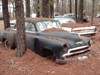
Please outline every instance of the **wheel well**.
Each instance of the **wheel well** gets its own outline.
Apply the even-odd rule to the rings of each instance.
[[[43,57],[53,56],[55,54],[49,49],[44,48],[42,51],[43,53]]]
[[[1,38],[1,42],[5,42],[6,40],[7,39]]]

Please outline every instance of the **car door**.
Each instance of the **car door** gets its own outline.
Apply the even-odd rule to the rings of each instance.
[[[30,22],[25,22],[25,26],[26,38],[26,44],[27,48],[28,48],[34,51],[34,45],[36,34],[36,30],[34,24]]]
[[[25,29],[26,33],[27,34],[35,34],[36,32],[36,30],[34,24],[30,22],[25,22],[25,27],[26,31]]]

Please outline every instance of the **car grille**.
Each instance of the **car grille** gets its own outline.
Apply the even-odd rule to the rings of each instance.
[[[90,47],[85,47],[87,48],[84,48],[76,50],[70,51],[70,53],[74,53],[84,50],[88,49]]]

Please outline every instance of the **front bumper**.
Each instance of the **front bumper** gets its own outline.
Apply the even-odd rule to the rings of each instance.
[[[62,55],[63,58],[69,56],[76,54],[83,53],[90,50],[90,49],[89,45],[87,45],[83,46],[74,48],[68,50],[68,52]]]
[[[92,35],[97,33],[96,27],[92,26],[90,27],[85,27],[81,28],[83,27],[78,28],[74,28],[73,27],[72,32],[77,33],[81,35]]]
[[[80,33],[80,32],[77,34],[82,35],[92,35],[98,33],[96,32],[86,32]]]

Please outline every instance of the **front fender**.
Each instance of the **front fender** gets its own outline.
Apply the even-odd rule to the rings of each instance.
[[[53,52],[55,56],[60,58],[61,54],[62,56],[63,45],[66,43],[63,42],[51,39],[41,37],[37,37],[37,39],[36,37],[34,43],[35,51],[36,53],[41,54],[43,49],[48,49]]]

